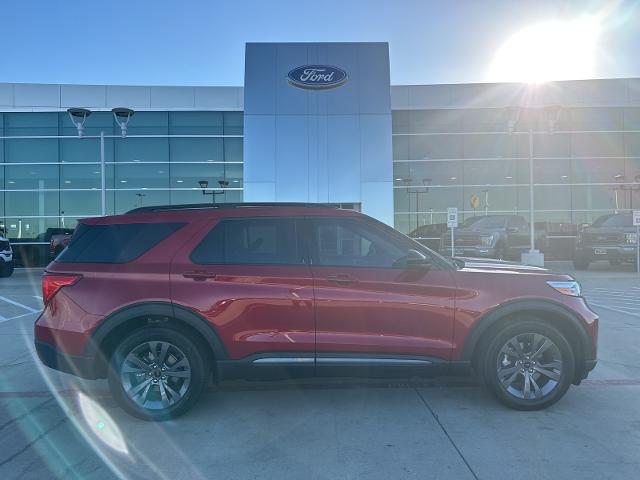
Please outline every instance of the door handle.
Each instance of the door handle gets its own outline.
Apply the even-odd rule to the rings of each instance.
[[[208,279],[212,279],[216,277],[216,274],[212,272],[202,271],[190,271],[192,272],[187,272],[183,273],[183,277],[186,278],[192,279],[196,281],[204,281]]]
[[[327,277],[327,281],[338,284],[339,285],[346,285],[351,284],[356,282],[357,281],[353,278],[346,275],[332,275],[334,276],[329,276]]]

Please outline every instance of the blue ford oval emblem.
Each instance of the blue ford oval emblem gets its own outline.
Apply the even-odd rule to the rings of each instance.
[[[319,90],[329,89],[338,87],[344,84],[348,78],[347,73],[343,70],[337,67],[326,65],[304,65],[291,70],[288,74],[288,82],[293,86],[304,89]]]

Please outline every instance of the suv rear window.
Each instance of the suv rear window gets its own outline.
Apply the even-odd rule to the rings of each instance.
[[[68,246],[56,260],[66,263],[127,263],[137,258],[182,227],[185,223],[154,223],[134,224],[88,225],[80,223],[74,233]]]
[[[300,254],[296,230],[296,220],[281,218],[244,218],[242,219],[226,219],[217,223],[194,250],[191,255],[191,260],[197,264],[304,264],[304,259]]]

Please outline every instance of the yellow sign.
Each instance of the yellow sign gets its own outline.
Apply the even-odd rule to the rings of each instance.
[[[475,209],[479,207],[480,205],[480,199],[477,194],[472,194],[470,200],[471,207]]]

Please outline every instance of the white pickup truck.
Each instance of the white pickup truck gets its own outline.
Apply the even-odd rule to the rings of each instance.
[[[7,277],[11,276],[14,270],[13,252],[9,241],[0,230],[0,277]]]

